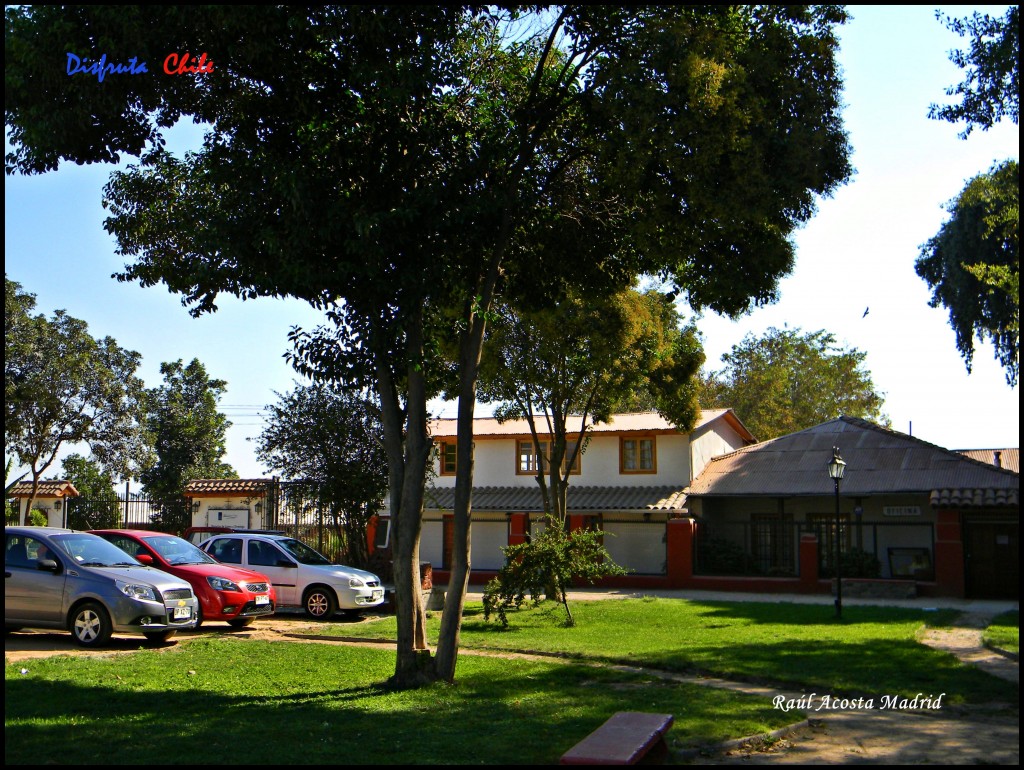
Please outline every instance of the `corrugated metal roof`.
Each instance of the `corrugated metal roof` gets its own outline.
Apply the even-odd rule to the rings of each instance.
[[[75,497],[80,496],[79,492],[69,480],[41,480],[38,485],[37,496],[58,497],[71,496]],[[15,483],[8,496],[17,498],[30,497],[32,492],[32,481],[23,482]]]
[[[678,486],[619,487],[570,486],[567,495],[567,507],[570,512],[595,511],[609,512],[616,511],[682,511],[685,498],[684,490]],[[527,512],[538,512],[543,509],[539,487],[485,486],[473,488],[472,506],[475,511]],[[426,489],[425,508],[432,510],[452,510],[454,506],[454,488],[441,487]]]
[[[188,497],[204,494],[231,495],[248,494],[264,494],[268,485],[272,481],[265,479],[201,479],[188,482],[185,487],[185,493]]]
[[[676,428],[656,412],[614,414],[608,422],[592,425],[589,429],[592,433],[665,432],[675,432]],[[500,422],[493,417],[473,419],[474,437],[496,437],[530,435],[529,423],[523,419]],[[754,437],[730,409],[702,410],[694,431],[722,417],[743,437],[752,441]],[[435,438],[448,438],[457,436],[457,418],[444,418],[431,421],[429,426],[430,434]],[[569,417],[566,427],[572,430],[579,425],[579,418]],[[537,421],[538,428],[545,424],[540,417]]]
[[[687,490],[690,496],[810,496],[828,494],[835,489],[826,469],[835,445],[847,464],[841,487],[842,494],[849,496],[895,493],[930,493],[936,490],[1019,489],[1019,474],[974,460],[961,454],[857,418],[842,417],[809,429],[750,446],[712,460]]]
[[[958,453],[978,461],[987,463],[1019,473],[1019,448],[1005,448],[1001,449],[992,449],[956,450]],[[996,458],[998,453],[998,463]]]

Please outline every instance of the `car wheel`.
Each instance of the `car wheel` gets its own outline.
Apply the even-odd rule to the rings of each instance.
[[[236,618],[227,621],[229,626],[236,629],[240,628],[244,628],[250,626],[253,622],[253,618]]]
[[[176,630],[164,630],[166,631],[144,633],[144,636],[148,644],[161,644],[166,642],[175,636],[177,632]]]
[[[109,615],[103,606],[92,601],[79,606],[70,617],[68,628],[77,644],[83,647],[97,647],[106,644],[110,639],[112,632],[112,625]]]
[[[202,609],[201,605],[197,602],[196,615],[196,623],[192,630],[198,630],[203,623],[205,618],[204,618]]]
[[[326,587],[316,586],[307,591],[303,600],[304,609],[307,615],[315,619],[327,619],[333,616],[337,609],[337,603],[333,591]]]

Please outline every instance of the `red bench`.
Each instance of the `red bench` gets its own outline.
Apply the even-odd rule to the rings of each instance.
[[[618,765],[661,762],[669,752],[665,736],[675,720],[673,715],[638,712],[617,712],[600,727],[563,754],[560,761],[561,765]]]

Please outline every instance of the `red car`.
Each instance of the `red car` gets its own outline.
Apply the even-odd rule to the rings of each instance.
[[[269,579],[261,573],[221,563],[182,538],[172,535],[145,530],[91,530],[92,534],[104,538],[141,562],[187,581],[192,586],[199,603],[198,626],[205,621],[219,620],[237,628],[249,626],[256,617],[274,614],[276,604],[276,593]]]

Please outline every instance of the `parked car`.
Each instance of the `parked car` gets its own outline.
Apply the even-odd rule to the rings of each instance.
[[[142,564],[129,554],[102,538],[92,534],[66,529],[39,527],[5,527],[5,630],[9,632],[27,628],[68,629],[78,646],[97,647],[106,644],[114,632],[140,634],[150,641],[161,642],[170,638],[179,630],[193,628],[198,620],[198,602],[190,585],[178,577]]]
[[[157,568],[183,579],[191,585],[199,603],[197,627],[205,621],[226,621],[230,626],[238,628],[250,625],[256,617],[273,615],[276,604],[276,593],[267,576],[261,573],[221,563],[183,538],[168,534],[142,530],[91,530],[96,534],[132,555],[140,562]]]
[[[276,589],[279,606],[301,606],[309,616],[318,619],[331,617],[340,609],[351,616],[384,603],[384,589],[378,576],[370,572],[330,562],[326,557],[299,540],[283,535],[236,532],[214,536],[199,546],[219,561],[259,571],[268,576]]]

